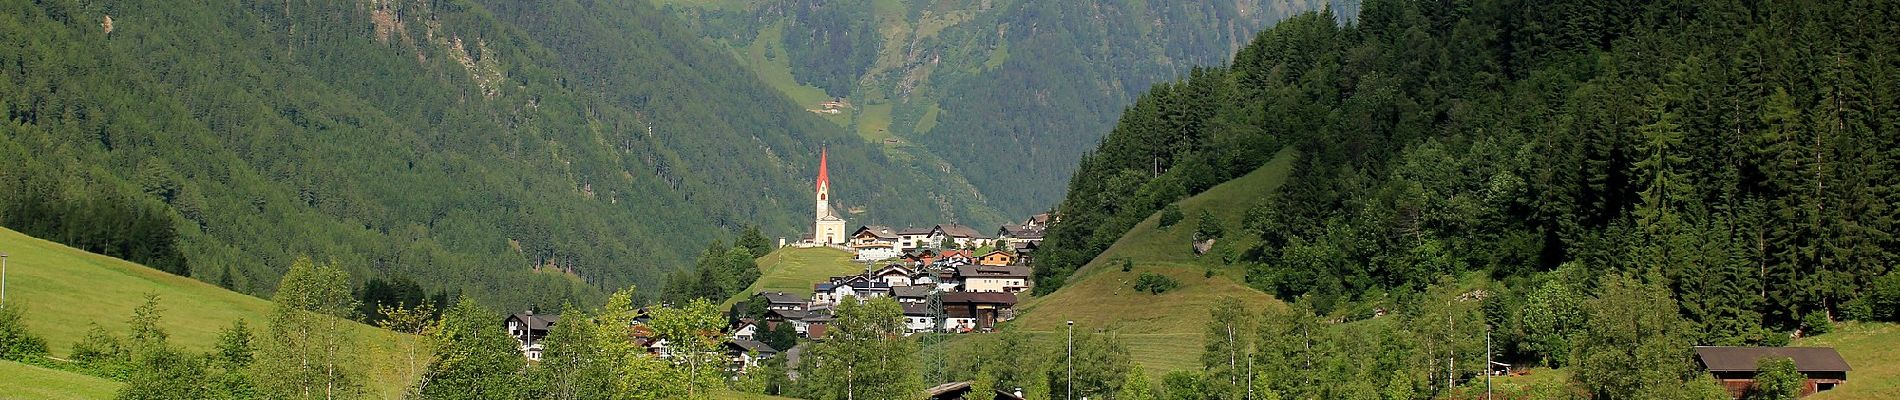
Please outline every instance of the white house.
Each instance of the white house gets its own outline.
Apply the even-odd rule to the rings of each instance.
[[[934,247],[937,243],[930,243],[928,240],[933,230],[932,228],[921,228],[909,227],[898,232],[899,241],[898,246],[900,251],[904,251],[913,250],[921,248]]]
[[[947,240],[954,242],[959,248],[970,248],[988,246],[993,239],[968,226],[953,224],[939,224],[934,227],[927,240],[930,245],[937,246]]]
[[[521,313],[513,314],[504,320],[508,334],[518,341],[518,349],[527,359],[539,361],[543,347],[541,340],[546,337],[553,325],[557,324],[559,320],[559,315],[536,315],[532,310]]]
[[[912,270],[901,265],[893,264],[876,271],[871,274],[871,278],[876,281],[880,281],[891,287],[895,287],[908,286],[914,284],[913,274]]]
[[[897,231],[885,226],[867,226],[862,226],[852,233],[849,246],[856,251],[856,259],[860,261],[875,261],[896,258],[902,255],[900,247],[900,237]]]

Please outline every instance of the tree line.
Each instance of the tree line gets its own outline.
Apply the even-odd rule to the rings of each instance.
[[[1227,267],[1245,269],[1249,284],[1284,299],[1304,299],[1316,314],[1357,319],[1418,303],[1442,277],[1473,275],[1503,284],[1492,292],[1505,309],[1526,305],[1557,309],[1603,293],[1598,277],[1620,274],[1666,290],[1697,344],[1772,344],[1826,329],[1831,321],[1893,319],[1875,291],[1900,255],[1895,237],[1900,94],[1894,92],[1900,40],[1878,32],[1900,19],[1900,3],[1877,1],[1832,3],[1497,1],[1451,2],[1384,0],[1365,2],[1356,21],[1342,25],[1323,12],[1292,18],[1257,36],[1226,68],[1196,69],[1174,82],[1157,85],[1132,105],[1097,151],[1083,159],[1035,266],[1038,292],[1049,293],[1136,223],[1168,204],[1260,167],[1278,150],[1290,147],[1298,156],[1286,184],[1251,207],[1236,234],[1259,239]],[[1563,361],[1565,350],[1539,349],[1542,333],[1510,332],[1504,345],[1517,359]],[[1571,324],[1575,316],[1524,315],[1540,324]]]

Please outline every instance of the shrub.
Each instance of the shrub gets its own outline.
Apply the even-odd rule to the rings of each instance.
[[[1832,327],[1832,323],[1823,312],[1815,311],[1807,314],[1802,317],[1802,324],[1806,329],[1803,335],[1821,335],[1829,332]]]
[[[1755,383],[1749,390],[1745,398],[1752,400],[1792,400],[1798,397],[1804,385],[1805,378],[1798,370],[1792,359],[1783,357],[1759,359]]]
[[[27,332],[23,322],[23,307],[17,303],[7,306],[0,306],[0,360],[7,360],[23,362],[33,362],[47,353],[47,347],[44,340]]]
[[[1128,258],[1121,258],[1122,263],[1121,270],[1123,272],[1128,272],[1132,271],[1133,264],[1132,259]]]
[[[1196,234],[1196,240],[1202,240],[1218,238],[1224,236],[1224,227],[1221,226],[1220,221],[1207,210],[1202,210],[1198,218],[1198,224]]]
[[[1178,223],[1184,219],[1184,215],[1179,206],[1175,204],[1168,204],[1162,211],[1159,218],[1159,227],[1164,228],[1168,228]]]
[[[1160,294],[1179,287],[1179,282],[1167,276],[1150,272],[1148,273],[1143,273],[1136,281],[1134,288],[1138,291],[1147,292],[1153,294]]]

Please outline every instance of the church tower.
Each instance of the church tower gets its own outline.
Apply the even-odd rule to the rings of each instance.
[[[816,200],[814,229],[812,237],[815,244],[836,244],[841,245],[845,243],[845,221],[836,215],[829,203],[828,149],[821,151],[821,157],[816,182]]]

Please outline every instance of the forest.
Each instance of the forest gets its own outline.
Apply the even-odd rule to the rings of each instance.
[[[1083,159],[1036,265],[1037,292],[1049,293],[1136,223],[1177,200],[1253,170],[1279,149],[1292,147],[1300,157],[1286,185],[1249,209],[1245,223],[1225,234],[1257,236],[1259,245],[1222,254],[1226,268],[1244,268],[1248,284],[1337,322],[1430,309],[1434,292],[1463,288],[1476,299],[1508,358],[1553,366],[1576,360],[1564,344],[1589,322],[1575,306],[1618,290],[1641,292],[1679,314],[1687,344],[1778,344],[1823,331],[1835,320],[1895,320],[1892,301],[1880,288],[1896,288],[1895,207],[1900,199],[1900,38],[1884,33],[1900,19],[1900,5],[1893,2],[1496,1],[1367,1],[1354,23],[1341,25],[1324,13],[1291,18],[1260,34],[1227,67],[1199,69],[1153,88],[1128,109],[1098,150]]]
[[[429,293],[462,292],[487,306],[506,309],[602,301],[614,287],[658,287],[669,272],[688,270],[700,246],[755,224],[771,237],[796,238],[805,228],[819,147],[830,146],[833,172],[842,178],[835,193],[856,220],[904,226],[993,213],[978,195],[935,185],[944,174],[909,160],[893,159],[793,104],[693,36],[670,16],[644,3],[409,1],[327,2],[102,2],[54,0],[0,4],[0,182],[12,190],[0,191],[0,224],[23,232],[266,297],[294,259],[305,257],[347,266],[359,291],[371,280],[421,282]]]

